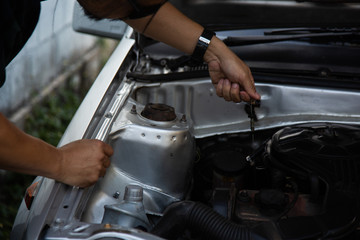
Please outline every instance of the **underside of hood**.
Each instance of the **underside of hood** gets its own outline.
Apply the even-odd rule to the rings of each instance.
[[[229,1],[225,0],[173,0],[172,3],[188,16],[201,24],[214,30],[233,29],[265,28],[310,27],[355,27],[360,26],[360,1],[286,1],[252,0],[235,0]]]

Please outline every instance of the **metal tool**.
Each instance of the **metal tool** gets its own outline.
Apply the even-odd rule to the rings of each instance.
[[[255,107],[260,107],[260,101],[254,100],[250,100],[245,106],[245,112],[247,113],[250,120],[250,128],[252,139],[252,143],[254,144],[255,127],[255,123],[258,119],[257,120],[257,116],[255,112]]]
[[[254,129],[255,115],[255,100],[251,100],[250,103],[250,129],[252,133],[254,133]]]
[[[251,100],[250,103],[250,115],[249,113],[250,121],[250,128],[252,139],[252,143],[254,143],[254,133],[255,127],[254,125],[256,116],[255,113],[255,100]]]

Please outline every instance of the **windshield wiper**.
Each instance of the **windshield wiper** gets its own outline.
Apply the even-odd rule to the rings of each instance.
[[[344,40],[350,37],[355,37],[360,35],[358,30],[354,31],[344,31],[340,32],[336,31],[324,32],[302,33],[298,33],[290,32],[290,30],[286,30],[287,31],[281,30],[283,31],[278,31],[266,32],[264,36],[252,36],[232,37],[228,37],[223,40],[227,46],[240,46],[256,44],[268,43],[285,41],[296,40],[306,40],[313,39],[327,41],[331,41],[335,39],[339,41]]]
[[[341,33],[350,32],[354,33],[355,32],[359,32],[360,30],[359,28],[322,28],[315,27],[311,28],[298,28],[278,29],[264,32],[264,35],[291,35],[300,34],[319,33],[332,33],[330,32],[337,33]]]

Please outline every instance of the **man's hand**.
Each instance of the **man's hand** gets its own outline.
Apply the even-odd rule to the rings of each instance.
[[[23,132],[10,122],[0,112],[0,168],[21,173],[42,176],[54,179],[63,183],[75,186],[83,187],[87,187],[95,183],[98,179],[104,175],[110,164],[109,158],[113,153],[113,149],[107,144],[98,140],[79,140],[68,144],[60,148],[57,148],[37,138],[35,138]]]
[[[224,43],[217,38],[213,37],[206,53],[204,59],[208,64],[210,76],[215,87],[217,95],[224,98],[227,101],[241,102],[242,101],[250,101],[251,99],[260,100],[260,95],[256,91],[253,77],[249,68],[246,64],[233,53],[230,49],[226,47]]]
[[[256,92],[253,78],[249,67],[241,60],[217,37],[213,37],[204,56],[204,61],[208,63],[211,78],[216,89],[217,95],[228,101],[240,102],[241,101],[260,100],[260,95]],[[176,48],[181,51],[188,54],[192,54],[194,50],[199,37],[203,31],[203,27],[195,22],[188,18],[174,7],[170,2],[165,2],[156,14],[137,19],[126,19],[126,23],[132,27],[137,31],[157,40]],[[86,10],[94,15],[114,19],[120,19],[124,16],[121,10],[125,10],[124,1],[114,1],[110,4],[105,4],[100,8],[96,5],[97,1],[83,0],[78,0]]]
[[[110,145],[98,140],[89,140],[85,139],[70,143],[60,148],[59,149],[61,155],[59,167],[55,179],[66,184],[82,187],[87,187],[95,183],[99,177],[104,177],[106,170],[110,165],[109,157],[113,154],[113,150]]]

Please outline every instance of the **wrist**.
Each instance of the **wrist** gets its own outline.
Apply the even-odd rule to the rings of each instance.
[[[204,57],[207,50],[212,40],[216,34],[212,31],[208,30],[209,29],[204,28],[201,35],[199,37],[196,45],[191,56],[193,59],[199,62],[204,62]]]
[[[63,162],[64,156],[62,155],[64,155],[60,148],[55,148],[54,146],[53,153],[53,161],[49,162],[51,166],[49,167],[48,172],[48,176],[44,176],[53,179],[57,181],[61,181],[62,179],[62,171],[63,167],[62,167],[64,160]]]
[[[203,58],[206,63],[208,63],[215,60],[218,61],[220,61],[221,53],[223,53],[227,51],[228,49],[226,46],[220,39],[215,36],[211,39],[211,41],[204,55],[204,58]]]

